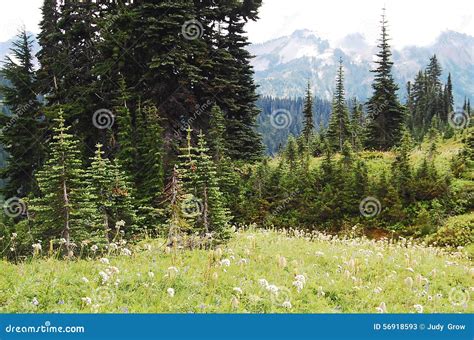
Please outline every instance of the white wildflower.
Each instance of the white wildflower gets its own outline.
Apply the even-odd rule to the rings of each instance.
[[[299,294],[303,289],[304,287],[304,283],[302,281],[298,281],[298,280],[293,282],[293,286],[295,286]]]
[[[385,302],[381,302],[381,303],[377,308],[376,306],[376,311],[379,313],[387,313],[387,308]]]
[[[282,303],[282,307],[286,308],[287,309],[291,309],[292,307],[292,305],[290,301],[288,300],[287,300]]]
[[[266,288],[269,284],[267,280],[265,279],[259,279],[258,281],[260,286],[264,288]]]
[[[175,290],[173,288],[169,288],[167,289],[167,293],[170,297],[174,297],[175,294]]]
[[[285,257],[281,256],[279,258],[279,266],[283,268],[285,268],[287,265],[287,261]]]
[[[242,294],[243,292],[241,288],[239,287],[234,287],[233,290],[234,291],[239,294]]]
[[[92,303],[92,299],[89,297],[84,297],[80,299],[87,305],[90,305]]]
[[[121,251],[122,255],[127,256],[131,256],[132,254],[132,253],[129,249],[125,248],[124,247]]]
[[[416,304],[412,307],[414,307],[417,313],[423,313],[423,306],[419,304]]]
[[[409,267],[405,269],[413,273],[415,272],[413,268]]]
[[[299,275],[295,275],[295,280],[298,281],[302,282],[304,286],[306,283],[306,279],[304,275],[298,274]]]
[[[37,298],[35,296],[32,300],[32,304],[35,306],[38,306],[39,304],[39,302]]]
[[[118,249],[118,245],[117,244],[112,242],[112,244],[111,242],[108,246],[109,249],[113,251]]]
[[[81,280],[85,283],[89,283],[89,281],[86,277],[82,277],[82,279]]]
[[[106,265],[110,264],[109,260],[106,258],[101,258],[100,261],[102,264],[108,264]]]
[[[92,251],[95,252],[98,250],[98,246],[96,245],[92,245],[91,248]]]
[[[382,292],[382,288],[381,287],[377,287],[374,289],[374,293],[377,294],[381,293]]]
[[[17,233],[12,233],[11,239],[16,239],[17,237]]]
[[[267,284],[266,289],[273,294],[277,294],[279,290],[279,289],[276,285],[270,284],[272,285],[268,285]]]
[[[34,250],[34,251],[39,252],[42,250],[42,247],[40,243],[36,243],[32,245],[32,246]]]
[[[109,279],[110,278],[108,274],[103,271],[100,271],[99,274],[100,277],[101,275],[102,283],[102,284],[106,283]]]
[[[224,259],[220,261],[220,265],[223,266],[229,267],[231,263],[229,259]]]
[[[150,278],[154,278],[155,275],[154,272],[150,271],[149,270],[148,275]]]
[[[119,221],[117,221],[115,225],[117,230],[119,228],[121,227],[124,227],[125,225],[125,221],[121,220]]]
[[[239,304],[239,301],[237,297],[233,296],[231,300],[231,305],[233,309],[234,309],[238,308]]]

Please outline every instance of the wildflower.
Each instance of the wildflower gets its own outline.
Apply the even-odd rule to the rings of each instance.
[[[269,285],[267,280],[265,279],[259,279],[258,281],[261,287],[265,288]]]
[[[89,281],[86,277],[82,277],[82,279],[81,280],[85,283],[89,283]]]
[[[234,309],[238,308],[239,304],[239,301],[237,297],[233,296],[231,300],[231,305],[233,309]]]
[[[304,287],[304,283],[301,281],[297,280],[293,282],[293,286],[295,286],[299,294],[303,289]]]
[[[144,249],[148,251],[151,251],[152,250],[152,246],[150,244],[146,244],[145,246],[144,244]]]
[[[223,254],[222,248],[217,248],[215,251],[215,255],[217,259],[221,258]]]
[[[120,279],[116,279],[114,284],[117,288],[121,282]]]
[[[105,284],[109,279],[109,275],[103,271],[100,271],[99,274],[100,277],[101,275],[102,283],[103,284]]]
[[[33,248],[35,252],[40,252],[42,249],[42,247],[40,243],[36,243],[32,245]]]
[[[32,300],[32,304],[35,306],[38,306],[39,304],[39,302],[37,298],[35,296]]]
[[[233,290],[234,291],[239,294],[242,294],[243,293],[241,288],[239,287],[234,287]]]
[[[58,303],[60,305],[64,305],[65,304],[64,300],[59,300]]]
[[[120,229],[118,228],[123,227],[125,226],[125,221],[121,220],[119,221],[117,221],[115,225],[116,229]]]
[[[167,289],[167,293],[170,297],[174,297],[175,294],[175,290],[173,288],[169,288]]]
[[[314,254],[318,257],[321,257],[325,255],[324,252],[318,251]]]
[[[92,245],[91,248],[92,251],[95,252],[98,250],[98,246],[96,245]]]
[[[381,293],[382,292],[382,288],[378,287],[377,286],[374,290],[374,293],[377,294]]]
[[[116,267],[114,266],[110,266],[107,268],[107,272],[111,274],[111,275],[116,274],[117,274],[121,271]]]
[[[376,311],[379,313],[387,313],[387,308],[385,302],[381,302],[381,303],[377,308],[376,306]]]
[[[59,241],[60,244],[63,245],[67,243],[67,242],[65,238],[61,238]]]
[[[419,304],[416,304],[412,307],[414,307],[417,313],[423,313],[423,306]]]
[[[220,265],[223,266],[229,267],[231,263],[229,259],[224,259],[220,261]]]
[[[148,275],[150,278],[154,278],[155,274],[151,271],[150,272],[149,270]]]
[[[102,264],[107,264],[108,265],[110,263],[108,259],[106,258],[101,258],[100,261]]]
[[[287,309],[291,309],[292,307],[292,305],[290,301],[288,300],[287,300],[282,303],[282,307],[286,308]]]
[[[129,249],[125,248],[123,248],[121,252],[122,252],[122,255],[129,256],[133,255],[132,254],[132,253]]]
[[[287,265],[287,261],[285,257],[281,256],[279,258],[279,266],[283,268],[285,268]]]
[[[218,273],[216,272],[214,272],[212,276],[212,279],[216,281],[218,280]]]
[[[323,296],[324,297],[325,295],[325,291],[324,293],[323,288],[324,287],[320,286],[318,288],[318,294],[319,296]]]
[[[85,297],[83,298],[80,299],[87,305],[90,305],[92,303],[92,299],[89,297]]]
[[[410,288],[414,287],[413,286],[414,281],[413,281],[412,277],[407,277],[404,281],[406,285]]]
[[[109,249],[113,251],[118,249],[118,245],[115,243],[113,242],[109,244],[108,247]]]
[[[245,265],[249,263],[249,260],[244,258],[243,258],[239,260],[238,263],[240,265]]]
[[[304,284],[302,285],[306,284],[306,279],[304,275],[298,274],[299,275],[295,275],[295,279],[296,281],[300,281]]]
[[[17,233],[12,233],[11,240],[12,238],[12,240],[17,238]]]
[[[179,272],[178,268],[174,267],[175,266],[171,266],[169,267],[168,268],[168,273],[171,274],[177,274]]]
[[[266,289],[273,294],[277,294],[279,289],[278,288],[277,286],[272,284],[273,285],[268,285],[267,284]]]
[[[410,267],[409,267],[405,269],[409,271],[413,273],[414,273],[414,269]]]

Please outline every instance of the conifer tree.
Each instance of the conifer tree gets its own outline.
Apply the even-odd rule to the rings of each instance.
[[[85,176],[82,166],[79,143],[72,135],[68,133],[69,127],[65,126],[63,112],[60,111],[56,120],[58,126],[54,128],[53,140],[49,146],[50,152],[49,157],[44,166],[35,176],[40,190],[40,196],[32,201],[30,209],[34,214],[36,226],[33,232],[35,238],[45,241],[62,238],[65,240],[64,245],[69,256],[73,256],[73,243],[88,238],[93,231],[96,223],[92,202],[96,197],[86,191]]]
[[[351,117],[350,125],[350,129],[352,137],[352,146],[356,151],[360,151],[363,146],[365,141],[364,134],[365,129],[362,105],[357,102],[357,100],[354,100],[354,104]]]
[[[297,157],[297,150],[298,148],[296,140],[292,134],[288,139],[288,141],[285,152],[285,157],[287,160],[289,164],[290,168],[290,170],[294,170],[296,165]]]
[[[95,153],[90,167],[87,173],[88,183],[95,198],[96,213],[101,217],[101,223],[103,234],[109,242],[114,239],[116,232],[115,227],[118,222],[123,220],[128,231],[136,231],[136,225],[137,219],[133,204],[133,198],[130,186],[121,168],[117,163],[113,164],[108,158],[104,157],[104,152],[101,144],[97,144]]]
[[[130,103],[130,95],[126,87],[125,79],[122,76],[119,82],[119,87],[120,87],[118,100],[116,101],[115,110],[117,116],[116,120],[118,127],[117,137],[118,147],[116,154],[116,158],[120,163],[127,175],[130,176],[135,175],[136,170],[137,153],[136,140],[134,137],[134,125],[133,125],[131,112],[129,107]]]
[[[449,73],[448,77],[447,82],[444,89],[444,110],[442,118],[441,116],[442,121],[446,124],[448,119],[448,115],[454,110],[454,105],[453,90],[451,77],[451,73]]]
[[[306,94],[304,104],[303,112],[304,118],[303,137],[306,144],[310,141],[312,136],[313,136],[314,127],[313,114],[313,99],[310,86],[310,82],[308,81]]]
[[[34,172],[41,166],[44,156],[44,151],[42,145],[42,127],[40,109],[36,91],[36,74],[34,70],[34,62],[32,52],[32,38],[23,30],[18,35],[11,49],[11,56],[5,57],[5,64],[0,73],[10,84],[0,87],[0,91],[4,97],[4,103],[13,114],[8,117],[2,115],[0,122],[1,128],[0,141],[8,155],[6,167],[1,172],[1,177],[6,181],[6,185],[3,189],[3,194],[5,198],[16,197],[24,197],[30,193],[36,191],[36,184],[33,178]]]
[[[344,83],[343,85],[344,78],[342,64],[342,60],[340,60],[337,78],[336,79],[336,91],[333,100],[333,108],[328,130],[328,137],[332,147],[336,150],[341,151],[346,140],[350,140],[351,136],[349,117],[348,110],[345,102]]]
[[[405,203],[410,202],[411,198],[411,188],[413,172],[410,163],[410,152],[412,148],[413,142],[409,133],[405,128],[402,133],[402,137],[401,142],[399,146],[396,150],[396,154],[394,162],[392,164],[392,181],[400,196]]]
[[[136,118],[137,122],[137,154],[141,156],[136,160],[136,164],[134,176],[134,181],[137,187],[137,194],[142,204],[154,208],[156,208],[161,199],[164,187],[164,153],[163,131],[158,110],[154,105],[144,106],[143,110],[139,110]],[[148,221],[151,223],[156,223],[156,221]]]
[[[196,178],[196,193],[201,199],[203,204],[202,219],[204,230],[207,233],[211,232],[216,234],[216,238],[222,240],[228,238],[228,232],[227,228],[231,218],[229,210],[227,209],[225,200],[220,190],[218,176],[216,167],[209,153],[204,133],[200,132],[198,136]]]
[[[377,67],[374,71],[375,77],[372,86],[374,92],[368,103],[369,122],[367,128],[368,135],[367,146],[375,149],[386,150],[390,148],[399,142],[401,134],[401,128],[404,118],[403,110],[399,102],[396,94],[398,87],[395,82],[392,75],[392,64],[390,47],[388,43],[387,23],[384,8],[381,23],[381,38],[378,46],[380,50],[376,55],[379,59],[376,61]]]

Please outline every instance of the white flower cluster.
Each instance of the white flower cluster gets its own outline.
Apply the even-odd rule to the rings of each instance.
[[[293,281],[293,286],[295,286],[299,294],[302,291],[306,283],[306,279],[304,275],[298,274],[299,275],[295,275],[295,281]]]

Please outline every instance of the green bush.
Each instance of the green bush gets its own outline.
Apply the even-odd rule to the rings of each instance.
[[[451,217],[447,220],[443,226],[434,234],[428,237],[429,243],[434,244],[438,246],[451,246],[449,247],[467,246],[474,243],[474,213],[467,214]]]

